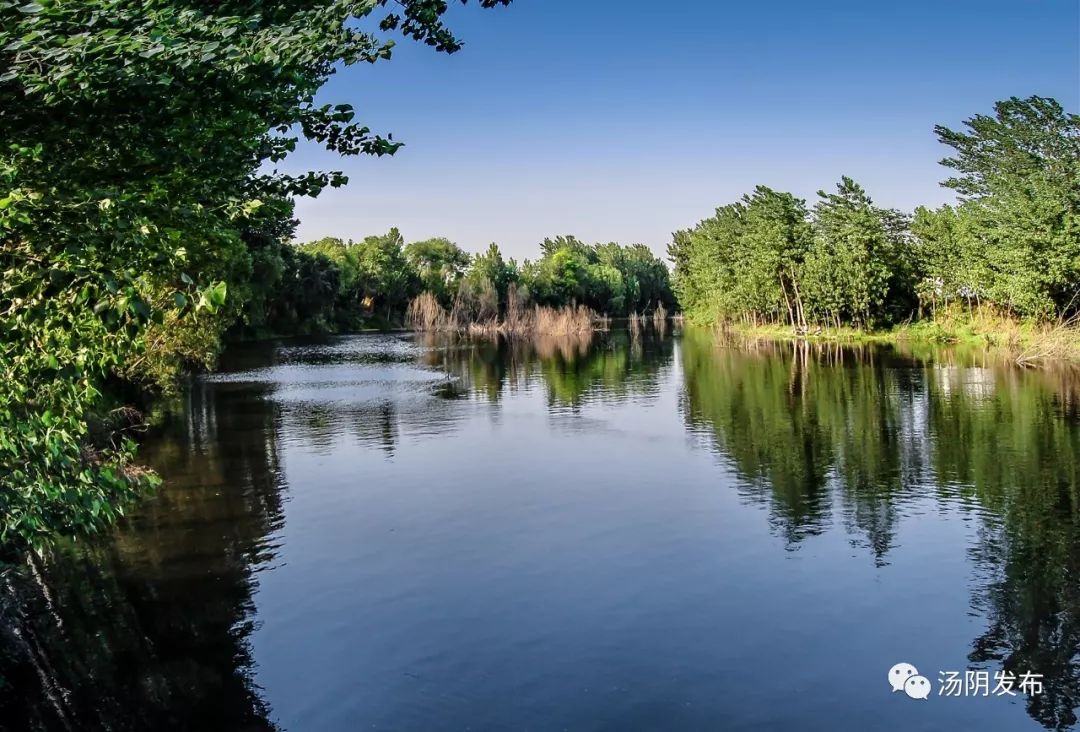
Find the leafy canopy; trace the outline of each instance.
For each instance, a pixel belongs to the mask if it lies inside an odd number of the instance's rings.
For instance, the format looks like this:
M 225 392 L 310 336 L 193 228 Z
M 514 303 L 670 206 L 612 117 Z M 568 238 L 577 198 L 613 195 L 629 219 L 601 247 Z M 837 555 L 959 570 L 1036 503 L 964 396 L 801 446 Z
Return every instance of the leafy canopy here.
M 189 361 L 210 363 L 219 347 L 219 336 L 245 309 L 230 293 L 255 299 L 254 272 L 282 273 L 293 254 L 272 251 L 267 242 L 289 231 L 293 196 L 314 194 L 347 181 L 339 171 L 287 174 L 276 168 L 304 137 L 342 155 L 393 154 L 401 144 L 357 122 L 351 105 L 315 103 L 318 91 L 340 67 L 389 59 L 394 43 L 381 34 L 395 30 L 446 53 L 462 47 L 442 22 L 446 0 L 363 0 L 227 0 L 212 3 L 195 0 L 40 0 L 28 3 L 0 0 L 0 329 L 0 465 L 0 543 L 34 542 L 53 531 L 96 530 L 116 515 L 125 498 L 153 480 L 131 466 L 134 447 L 107 400 L 106 385 L 120 379 L 164 383 Z M 293 270 L 298 274 L 320 262 L 312 257 Z M 483 8 L 507 4 L 510 0 L 478 0 Z

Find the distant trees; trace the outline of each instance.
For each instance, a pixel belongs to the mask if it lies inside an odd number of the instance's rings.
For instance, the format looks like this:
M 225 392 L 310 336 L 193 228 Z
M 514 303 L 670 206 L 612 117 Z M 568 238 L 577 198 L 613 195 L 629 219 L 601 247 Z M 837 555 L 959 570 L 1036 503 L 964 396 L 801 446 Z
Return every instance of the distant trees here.
M 865 192 L 855 181 L 844 177 L 834 193 L 819 192 L 820 200 L 811 213 L 802 199 L 761 186 L 735 203 L 718 209 L 716 215 L 691 230 L 678 233 L 668 251 L 675 264 L 675 290 L 684 308 L 695 315 L 748 320 L 755 324 L 780 322 L 803 328 L 810 322 L 838 323 L 842 321 L 868 327 L 889 322 L 901 314 L 909 300 L 903 293 L 911 267 L 903 262 L 904 234 L 898 230 L 902 215 L 875 207 Z
M 370 303 L 372 307 L 384 313 L 388 319 L 393 312 L 404 312 L 410 298 L 419 291 L 419 276 L 411 267 L 404 253 L 404 241 L 398 229 L 394 228 L 387 235 L 367 237 L 352 248 L 355 252 L 355 259 L 358 270 L 358 295 L 362 302 Z
M 807 273 L 807 287 L 817 319 L 833 319 L 846 321 L 860 327 L 873 327 L 896 322 L 909 315 L 912 302 L 909 296 L 911 268 L 906 236 L 906 221 L 901 213 L 876 208 L 863 188 L 845 176 L 838 185 L 835 195 L 819 191 L 820 200 L 813 210 L 812 228 L 814 232 L 811 256 L 815 261 Z M 832 294 L 826 288 L 837 288 Z
M 508 309 L 540 305 L 552 306 L 585 305 L 604 315 L 622 316 L 655 308 L 659 304 L 672 311 L 676 306 L 667 266 L 644 244 L 625 246 L 614 243 L 588 245 L 569 235 L 543 240 L 540 259 L 520 264 L 504 257 L 497 243 L 472 256 L 447 238 L 436 238 L 405 244 L 400 231 L 393 229 L 385 235 L 370 236 L 358 241 L 329 237 L 294 246 L 283 243 L 264 249 L 253 269 L 242 320 L 249 335 L 341 330 L 358 327 L 375 314 L 381 323 L 399 322 L 411 299 L 423 292 L 434 294 L 441 306 L 480 322 L 504 316 Z
M 919 207 L 913 217 L 896 210 L 878 208 L 858 183 L 844 176 L 833 193 L 821 191 L 812 211 L 799 198 L 761 186 L 692 229 L 675 233 L 668 253 L 675 266 L 673 285 L 684 310 L 699 318 L 741 320 L 754 324 L 782 322 L 803 330 L 812 324 L 873 328 L 896 323 L 959 301 L 969 308 L 988 306 L 1008 316 L 1043 318 L 1076 313 L 1080 290 L 1080 118 L 1049 98 L 1033 97 L 997 103 L 993 117 L 979 115 L 967 121 L 966 133 L 937 127 L 938 138 L 956 152 L 942 163 L 958 173 L 942 184 L 958 192 L 960 203 L 934 210 Z
M 573 303 L 584 305 L 604 314 L 622 316 L 656 307 L 660 303 L 670 310 L 676 306 L 667 266 L 643 244 L 625 246 L 614 243 L 587 245 L 572 236 L 560 236 L 553 239 L 546 239 L 541 245 L 541 258 L 533 262 L 526 261 L 522 266 L 522 278 L 533 300 L 539 304 L 557 307 Z
M 409 244 L 403 250 L 409 266 L 416 271 L 422 289 L 435 295 L 444 307 L 449 306 L 457 294 L 460 283 L 471 260 L 471 256 L 447 238 L 435 238 Z

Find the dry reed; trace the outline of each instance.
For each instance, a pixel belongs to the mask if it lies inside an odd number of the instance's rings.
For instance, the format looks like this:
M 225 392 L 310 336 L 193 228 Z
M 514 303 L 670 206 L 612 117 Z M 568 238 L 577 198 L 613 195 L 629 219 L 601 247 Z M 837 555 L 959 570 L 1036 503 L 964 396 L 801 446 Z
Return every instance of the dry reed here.
M 521 301 L 515 288 L 511 287 L 508 293 L 506 310 L 500 319 L 489 306 L 473 307 L 459 300 L 449 314 L 432 294 L 424 293 L 410 303 L 406 315 L 408 326 L 414 330 L 428 332 L 457 332 L 480 336 L 502 335 L 507 336 L 564 336 L 588 333 L 609 328 L 610 320 L 583 306 L 567 306 L 557 309 L 540 305 L 528 310 Z
M 668 313 L 661 302 L 658 302 L 653 314 L 653 323 L 658 329 L 665 325 L 666 325 Z
M 1061 318 L 1056 323 L 1045 326 L 1032 335 L 1024 336 L 1014 327 L 1007 335 L 1007 346 L 1016 363 L 1021 366 L 1032 366 L 1049 361 L 1074 361 L 1080 359 L 1080 314 L 1066 318 Z
M 449 316 L 433 294 L 425 292 L 410 302 L 406 312 L 406 322 L 411 329 L 419 331 L 437 331 L 446 330 L 450 320 Z

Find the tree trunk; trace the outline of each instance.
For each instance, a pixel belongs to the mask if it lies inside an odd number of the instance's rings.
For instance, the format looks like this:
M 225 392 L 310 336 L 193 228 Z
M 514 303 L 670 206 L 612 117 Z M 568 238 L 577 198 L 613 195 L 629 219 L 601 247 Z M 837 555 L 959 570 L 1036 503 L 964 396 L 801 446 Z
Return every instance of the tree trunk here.
M 795 294 L 796 308 L 801 326 L 805 329 L 808 329 L 805 313 L 797 283 L 797 280 L 792 273 L 791 281 L 794 293 Z
M 789 298 L 786 286 L 784 282 L 784 278 L 780 277 L 779 279 L 789 316 L 790 323 L 793 329 L 796 328 L 796 321 L 791 302 Z

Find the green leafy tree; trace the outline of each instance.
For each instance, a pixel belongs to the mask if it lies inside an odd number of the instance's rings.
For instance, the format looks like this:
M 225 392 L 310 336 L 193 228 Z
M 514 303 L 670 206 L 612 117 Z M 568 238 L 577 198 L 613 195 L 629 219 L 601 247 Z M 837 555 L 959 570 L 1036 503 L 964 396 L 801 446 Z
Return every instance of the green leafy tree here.
M 596 255 L 589 246 L 572 235 L 560 235 L 553 238 L 545 238 L 540 246 L 542 258 L 546 258 L 552 256 L 558 252 L 563 250 L 578 254 L 587 261 L 592 262 L 596 262 Z
M 671 273 L 667 265 L 645 244 L 635 244 L 624 247 L 624 275 L 629 279 L 637 282 L 637 299 L 628 301 L 628 310 L 637 311 L 659 303 L 669 310 L 674 311 L 678 304 L 672 288 Z M 632 297 L 628 292 L 628 298 Z
M 892 242 L 880 211 L 874 207 L 864 189 L 847 176 L 838 184 L 836 193 L 818 192 L 821 199 L 814 209 L 814 263 L 811 269 L 815 274 L 832 273 L 827 280 L 808 280 L 807 287 L 815 302 L 835 306 L 857 326 L 872 327 L 885 321 L 891 274 L 890 263 L 895 259 Z
M 349 248 L 349 253 L 354 256 L 358 273 L 359 289 L 362 296 L 370 299 L 376 309 L 384 310 L 388 319 L 394 311 L 403 312 L 410 298 L 419 292 L 419 279 L 405 255 L 403 238 L 398 229 L 394 228 L 388 234 L 381 236 L 370 236 Z
M 622 271 L 614 264 L 598 263 L 588 266 L 587 273 L 587 290 L 584 304 L 601 313 L 621 315 L 626 314 L 627 296 L 627 285 Z
M 922 303 L 929 306 L 932 314 L 939 306 L 948 307 L 951 302 L 966 301 L 970 307 L 972 301 L 989 300 L 993 275 L 985 250 L 966 208 L 945 205 L 934 211 L 921 206 L 916 210 L 910 227 L 915 240 L 914 253 L 918 275 L 917 294 Z
M 666 265 L 644 245 L 623 246 L 616 243 L 588 245 L 572 235 L 545 239 L 541 246 L 542 257 L 535 262 L 527 262 L 523 268 L 522 277 L 534 299 L 541 304 L 556 307 L 579 304 L 608 315 L 624 316 L 631 312 L 644 310 L 660 303 L 673 309 L 675 301 Z
M 643 312 L 660 304 L 669 310 L 675 310 L 676 304 L 672 289 L 670 273 L 667 266 L 645 244 L 636 244 L 624 246 L 616 243 L 594 245 L 600 263 L 615 267 L 623 275 L 624 303 L 622 311 L 607 311 L 611 314 L 623 315 L 633 312 Z
M 995 304 L 1023 315 L 1049 316 L 1077 306 L 1075 300 L 1080 288 L 1080 115 L 1067 113 L 1056 100 L 1035 96 L 1025 99 L 1011 98 L 996 104 L 993 116 L 977 115 L 966 121 L 967 131 L 955 131 L 943 126 L 934 128 L 941 142 L 953 148 L 955 154 L 941 162 L 957 173 L 943 183 L 961 197 L 963 213 L 970 220 L 988 276 L 985 293 Z
M 799 282 L 801 269 L 807 253 L 812 245 L 812 234 L 804 201 L 788 193 L 777 192 L 764 186 L 758 186 L 752 195 L 744 196 L 743 230 L 740 242 L 743 251 L 743 272 L 739 278 L 739 287 L 749 308 L 774 318 L 786 316 L 791 325 L 806 325 L 803 300 Z
M 110 426 L 102 385 L 118 377 L 140 379 L 156 353 L 212 360 L 221 334 L 243 310 L 227 293 L 254 289 L 253 233 L 287 225 L 294 195 L 314 195 L 347 179 L 336 172 L 283 173 L 276 169 L 303 137 L 342 155 L 394 153 L 401 144 L 356 122 L 350 105 L 315 104 L 316 94 L 339 67 L 389 58 L 394 43 L 357 22 L 381 12 L 381 32 L 397 31 L 444 52 L 457 51 L 461 45 L 442 23 L 446 0 L 398 0 L 388 13 L 386 0 L 339 0 L 200 3 L 74 0 L 70 2 L 0 3 L 0 319 L 0 439 L 0 543 L 36 541 L 52 532 L 99 528 L 117 514 L 118 501 L 147 481 L 131 464 L 133 445 L 119 426 Z M 478 0 L 483 8 L 506 4 L 509 0 Z M 169 339 L 181 332 L 205 337 Z
M 675 288 L 681 304 L 696 317 L 731 319 L 749 317 L 756 321 L 775 322 L 783 319 L 793 324 L 804 322 L 800 275 L 812 239 L 804 202 L 790 195 L 760 186 L 739 201 L 717 209 L 716 215 L 689 231 L 677 233 L 668 254 L 675 263 Z
M 735 203 L 718 208 L 715 215 L 692 229 L 676 233 L 667 253 L 676 266 L 672 283 L 682 309 L 697 319 L 741 320 L 753 324 L 785 323 L 804 330 L 812 323 L 850 323 L 866 327 L 902 320 L 917 306 L 914 293 L 917 265 L 908 216 L 896 210 L 876 208 L 863 189 L 849 178 L 842 179 L 836 194 L 823 193 L 811 217 L 802 199 L 761 185 Z
M 520 279 L 518 268 L 514 260 L 505 260 L 497 244 L 491 243 L 486 251 L 473 257 L 459 290 L 459 298 L 466 306 L 466 310 L 472 309 L 480 320 L 485 320 L 496 318 L 505 306 L 510 287 Z
M 471 261 L 470 256 L 454 243 L 445 238 L 435 238 L 408 244 L 403 251 L 409 264 L 418 274 L 423 290 L 436 295 L 444 307 L 449 307 L 455 298 L 461 281 Z
M 544 255 L 531 271 L 530 289 L 537 301 L 546 305 L 560 307 L 573 303 L 584 303 L 588 290 L 589 270 L 591 263 L 587 248 L 582 245 L 577 247 L 578 242 L 556 247 L 547 246 L 551 241 L 546 239 L 542 249 Z
M 672 284 L 683 310 L 695 318 L 739 320 L 757 324 L 786 320 L 804 328 L 813 323 L 871 328 L 894 324 L 960 300 L 973 310 L 987 303 L 1006 312 L 1032 318 L 1067 317 L 1080 311 L 1080 115 L 1066 113 L 1055 100 L 1035 97 L 998 102 L 994 116 L 976 115 L 962 133 L 938 126 L 938 138 L 956 152 L 942 162 L 958 173 L 943 184 L 959 193 L 960 203 L 935 210 L 917 208 L 914 217 L 894 209 L 878 208 L 859 185 L 845 176 L 834 193 L 823 193 L 809 218 L 801 200 L 761 187 L 690 229 L 676 233 L 667 253 L 675 266 Z

